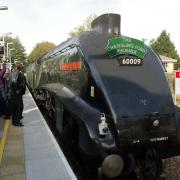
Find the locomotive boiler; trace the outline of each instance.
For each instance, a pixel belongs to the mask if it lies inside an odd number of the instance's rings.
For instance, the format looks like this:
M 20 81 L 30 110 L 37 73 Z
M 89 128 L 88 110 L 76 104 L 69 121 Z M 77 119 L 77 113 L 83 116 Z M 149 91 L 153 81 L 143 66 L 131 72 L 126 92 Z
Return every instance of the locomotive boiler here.
M 179 132 L 179 112 L 175 108 L 163 65 L 159 56 L 149 47 L 139 40 L 121 35 L 120 28 L 120 15 L 116 14 L 104 14 L 95 19 L 92 23 L 92 30 L 81 33 L 77 36 L 67 40 L 59 45 L 54 49 L 27 67 L 26 73 L 27 83 L 37 102 L 43 106 L 52 117 L 54 123 L 58 131 L 71 147 L 76 149 L 81 155 L 91 169 L 97 169 L 102 176 L 107 178 L 124 177 L 131 177 L 138 179 L 158 179 L 161 174 L 161 160 L 179 154 L 178 145 L 180 141 Z

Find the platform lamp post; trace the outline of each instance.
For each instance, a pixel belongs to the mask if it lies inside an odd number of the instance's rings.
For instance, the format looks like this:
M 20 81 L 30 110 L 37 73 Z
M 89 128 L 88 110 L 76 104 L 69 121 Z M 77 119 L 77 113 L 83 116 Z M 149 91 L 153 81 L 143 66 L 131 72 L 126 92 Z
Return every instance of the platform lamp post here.
M 11 57 L 11 51 L 15 50 L 13 49 L 15 48 L 13 48 L 9 49 L 9 53 L 8 51 L 9 57 L 8 55 L 10 62 L 10 71 L 11 69 L 12 60 Z
M 9 42 L 8 44 L 7 42 L 6 51 L 6 56 L 8 60 L 9 57 L 9 45 L 12 45 L 13 43 L 14 42 Z
M 0 10 L 8 10 L 8 6 L 0 6 Z M 5 48 L 4 37 L 4 33 L 3 36 L 3 40 L 4 52 L 5 53 Z M 3 60 L 5 60 L 5 54 L 3 56 Z
M 8 33 L 4 33 L 2 34 L 3 40 L 2 39 L 4 46 L 4 51 L 3 60 L 5 60 L 5 56 L 6 58 L 5 53 L 6 53 L 5 46 L 5 36 L 10 35 L 13 33 L 11 32 L 6 32 Z

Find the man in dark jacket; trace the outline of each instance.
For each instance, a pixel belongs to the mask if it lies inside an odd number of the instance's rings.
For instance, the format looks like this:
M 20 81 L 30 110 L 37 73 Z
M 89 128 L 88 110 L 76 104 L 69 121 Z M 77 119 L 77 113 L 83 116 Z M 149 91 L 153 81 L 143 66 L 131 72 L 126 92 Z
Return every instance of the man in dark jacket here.
M 21 70 L 21 65 L 19 64 L 15 64 L 11 73 L 10 80 L 10 86 L 11 104 L 11 108 L 12 120 L 12 124 L 15 126 L 23 126 L 23 124 L 19 122 L 23 118 L 22 114 L 23 110 L 23 99 L 22 97 L 25 93 L 26 88 L 26 84 L 25 77 L 22 71 Z

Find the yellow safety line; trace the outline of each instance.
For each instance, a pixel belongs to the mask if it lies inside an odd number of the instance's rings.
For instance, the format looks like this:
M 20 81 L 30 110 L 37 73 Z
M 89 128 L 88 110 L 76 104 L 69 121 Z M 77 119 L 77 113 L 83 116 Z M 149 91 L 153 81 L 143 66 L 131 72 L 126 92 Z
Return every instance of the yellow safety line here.
M 10 124 L 10 120 L 6 120 L 4 127 L 2 138 L 0 144 L 0 165 L 1 163 L 3 154 L 6 140 L 7 134 Z

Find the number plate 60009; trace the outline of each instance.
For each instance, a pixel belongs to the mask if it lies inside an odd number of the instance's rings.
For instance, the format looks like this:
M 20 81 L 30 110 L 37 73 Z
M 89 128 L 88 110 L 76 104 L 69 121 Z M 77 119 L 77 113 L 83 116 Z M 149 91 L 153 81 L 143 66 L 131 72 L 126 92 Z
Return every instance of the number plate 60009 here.
M 119 57 L 117 60 L 120 66 L 141 66 L 143 61 L 141 60 L 143 59 L 131 57 Z

